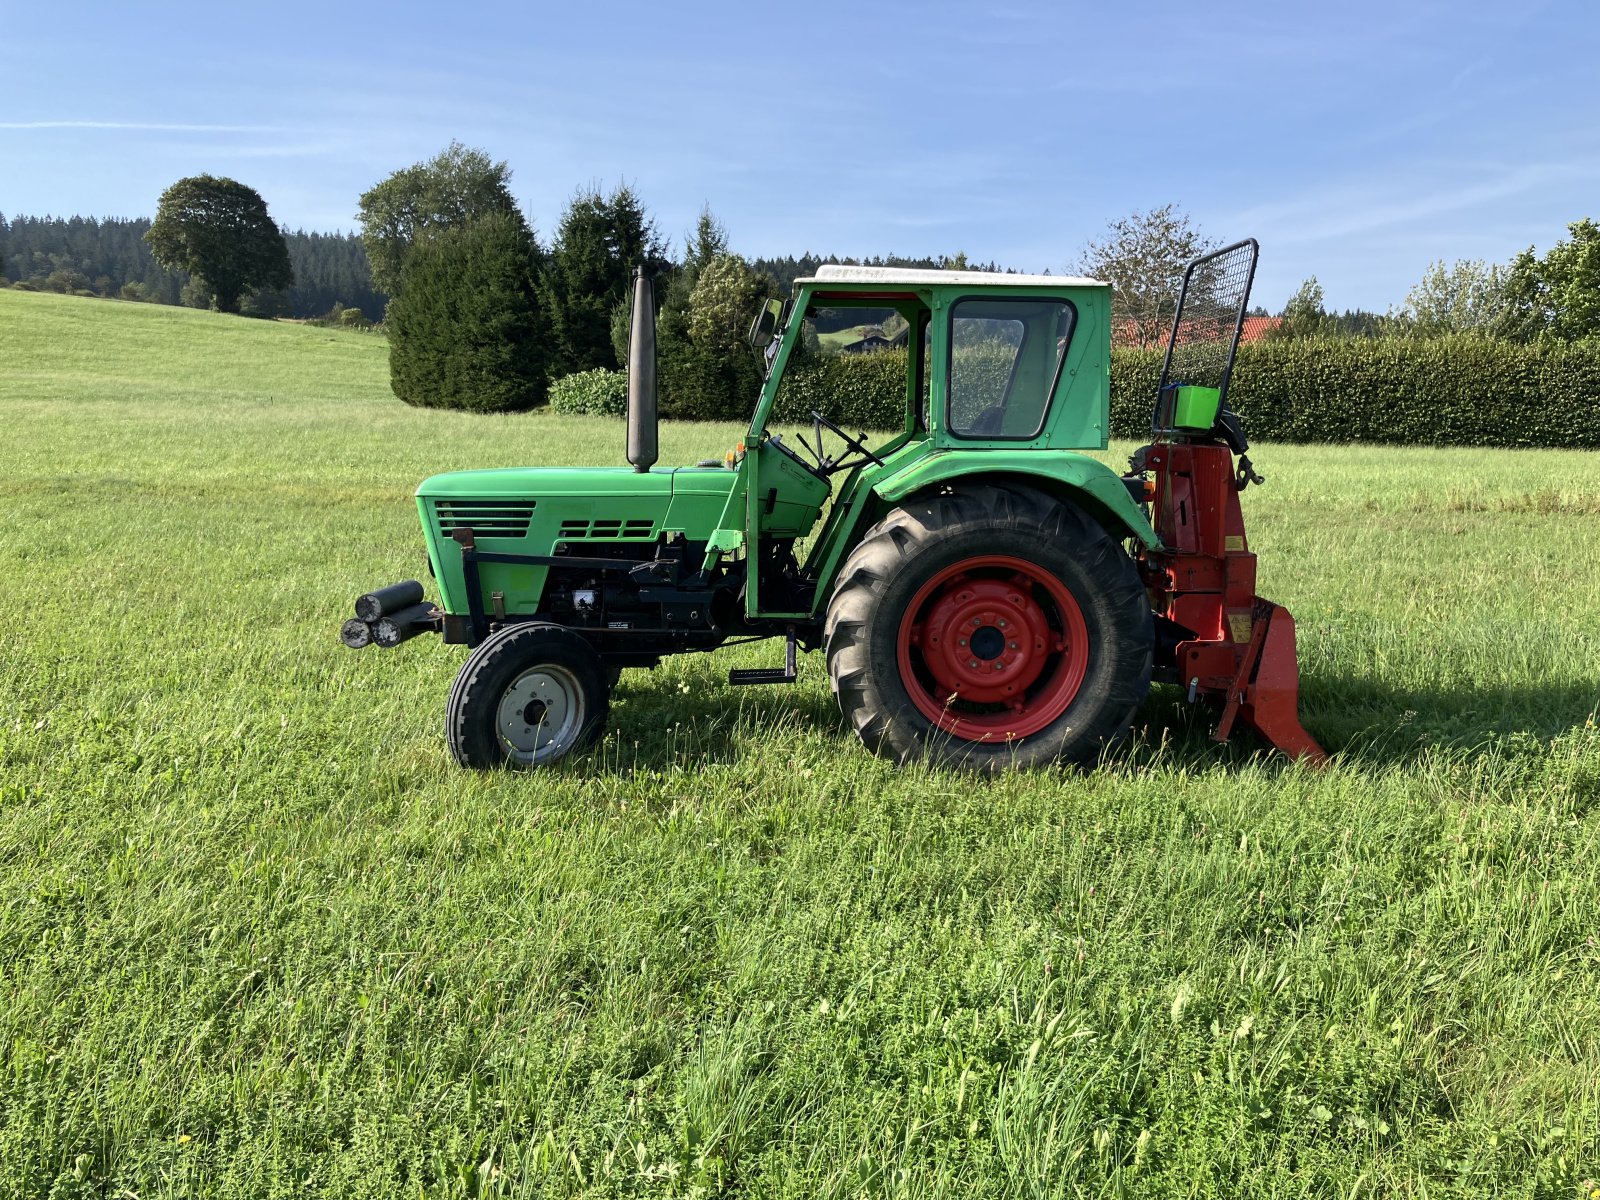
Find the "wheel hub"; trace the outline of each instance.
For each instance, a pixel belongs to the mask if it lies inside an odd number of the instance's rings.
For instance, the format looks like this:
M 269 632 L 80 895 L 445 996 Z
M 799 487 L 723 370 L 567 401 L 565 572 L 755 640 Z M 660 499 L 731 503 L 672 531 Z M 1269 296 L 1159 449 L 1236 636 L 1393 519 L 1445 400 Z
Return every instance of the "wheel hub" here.
M 939 686 L 963 700 L 981 703 L 1003 702 L 1018 697 L 1037 681 L 1055 640 L 1045 612 L 1032 596 L 1032 581 L 1025 577 L 975 578 L 962 574 L 946 580 L 924 620 L 913 628 L 910 640 L 924 650 L 924 663 Z
M 980 659 L 990 661 L 1001 656 L 1005 649 L 1005 634 L 995 625 L 984 625 L 972 634 L 969 645 L 974 654 Z
M 1044 729 L 1066 712 L 1086 675 L 1089 653 L 1087 626 L 1077 601 L 1063 582 L 1040 565 L 1016 556 L 992 555 L 970 558 L 939 571 L 917 591 L 900 622 L 898 654 L 902 681 L 911 700 L 927 719 L 953 736 L 979 742 L 1024 737 Z
M 567 668 L 548 662 L 531 668 L 516 677 L 501 696 L 496 715 L 496 731 L 508 755 L 528 764 L 540 763 L 560 757 L 575 742 L 583 727 L 585 706 L 579 681 Z

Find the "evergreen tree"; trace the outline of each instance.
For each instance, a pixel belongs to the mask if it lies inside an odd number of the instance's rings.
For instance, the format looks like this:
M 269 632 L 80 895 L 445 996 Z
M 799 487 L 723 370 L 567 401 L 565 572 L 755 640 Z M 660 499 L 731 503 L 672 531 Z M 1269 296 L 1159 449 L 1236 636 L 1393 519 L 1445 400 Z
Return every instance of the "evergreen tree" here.
M 729 244 L 726 228 L 712 214 L 709 204 L 704 204 L 700 213 L 695 230 L 685 240 L 685 267 L 697 272 L 704 269 L 714 259 L 728 251 Z
M 1281 314 L 1281 320 L 1268 336 L 1275 340 L 1280 340 L 1313 336 L 1329 333 L 1329 318 L 1324 306 L 1324 290 L 1314 275 L 1303 282 L 1286 304 Z
M 391 301 L 387 315 L 392 389 L 407 404 L 488 412 L 525 410 L 545 401 L 548 382 L 547 331 L 536 288 L 537 244 L 521 216 L 496 212 L 461 227 L 438 229 L 414 243 L 406 257 L 399 293 Z
M 182 269 L 202 279 L 214 296 L 214 304 L 221 312 L 238 312 L 241 295 L 256 287 L 287 288 L 293 278 L 283 234 L 270 218 L 264 200 L 252 189 L 229 178 L 203 175 L 181 179 L 162 193 L 156 219 L 146 236 L 156 260 L 170 269 Z
M 656 273 L 669 266 L 658 233 L 633 190 L 622 184 L 606 197 L 593 188 L 578 192 L 561 218 L 545 272 L 542 291 L 551 327 L 554 361 L 553 378 L 595 368 L 615 369 L 626 359 L 614 350 L 612 338 L 614 310 L 630 296 L 633 269 L 642 264 Z
M 696 269 L 693 257 L 670 288 L 658 335 L 663 411 L 672 416 L 697 419 L 735 419 L 749 414 L 759 392 L 764 374 L 760 358 L 747 344 L 745 334 L 758 305 L 777 290 L 769 277 L 755 273 L 740 256 L 720 251 Z M 688 297 L 680 309 L 675 301 L 681 294 Z

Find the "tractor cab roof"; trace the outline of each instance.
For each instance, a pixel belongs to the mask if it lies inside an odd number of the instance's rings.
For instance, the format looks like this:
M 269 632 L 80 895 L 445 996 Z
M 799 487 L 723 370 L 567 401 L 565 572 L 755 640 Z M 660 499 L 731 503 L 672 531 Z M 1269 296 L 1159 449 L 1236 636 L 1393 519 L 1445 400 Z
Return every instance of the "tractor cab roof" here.
M 890 287 L 919 288 L 932 286 L 968 288 L 1024 288 L 1031 289 L 1071 287 L 1109 288 L 1109 283 L 1085 277 L 1018 274 L 995 272 L 948 270 L 827 264 L 818 267 L 814 275 L 797 279 L 795 284 L 844 285 L 862 285 L 879 288 Z

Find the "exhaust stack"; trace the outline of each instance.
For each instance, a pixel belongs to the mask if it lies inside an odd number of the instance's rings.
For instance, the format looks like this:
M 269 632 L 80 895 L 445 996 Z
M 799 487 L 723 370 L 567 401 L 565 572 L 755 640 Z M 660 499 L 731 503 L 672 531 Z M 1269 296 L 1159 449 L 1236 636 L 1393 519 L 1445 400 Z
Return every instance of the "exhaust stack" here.
M 636 269 L 631 325 L 628 369 L 627 460 L 639 473 L 647 472 L 658 459 L 658 415 L 657 408 L 655 315 L 652 284 L 644 268 Z

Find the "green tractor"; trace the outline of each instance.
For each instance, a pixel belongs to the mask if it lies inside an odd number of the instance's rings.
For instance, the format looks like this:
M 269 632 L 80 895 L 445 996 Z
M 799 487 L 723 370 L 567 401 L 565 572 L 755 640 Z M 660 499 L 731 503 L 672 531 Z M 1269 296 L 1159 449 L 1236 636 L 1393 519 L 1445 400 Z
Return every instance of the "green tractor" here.
M 1257 596 L 1237 496 L 1254 476 L 1225 393 L 1255 267 L 1256 244 L 1246 241 L 1190 266 L 1156 403 L 1156 435 L 1123 476 L 1083 452 L 1107 446 L 1112 317 L 1109 285 L 1084 278 L 829 265 L 796 282 L 789 305 L 767 302 L 750 331 L 768 371 L 744 440 L 721 461 L 657 468 L 653 295 L 643 271 L 635 279 L 630 355 L 626 467 L 477 470 L 435 475 L 416 490 L 437 602 L 412 580 L 363 596 L 341 634 L 347 646 L 393 646 L 430 631 L 472 649 L 447 699 L 446 738 L 458 763 L 473 768 L 544 766 L 589 743 L 601 732 L 621 669 L 654 667 L 665 656 L 759 638 L 784 638 L 784 666 L 729 672 L 731 685 L 794 682 L 798 650 L 822 650 L 841 712 L 870 750 L 900 762 L 922 759 L 986 771 L 1056 762 L 1090 762 L 1125 731 L 1155 677 L 1222 706 L 1221 738 L 1242 718 L 1288 752 L 1319 760 L 1322 752 L 1299 727 L 1292 619 Z M 856 316 L 891 324 L 908 347 L 903 427 L 873 444 L 818 413 L 788 441 L 772 427 L 781 385 L 815 318 L 845 324 Z

